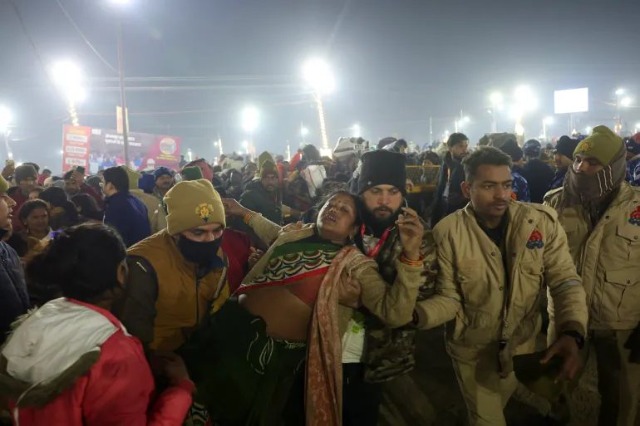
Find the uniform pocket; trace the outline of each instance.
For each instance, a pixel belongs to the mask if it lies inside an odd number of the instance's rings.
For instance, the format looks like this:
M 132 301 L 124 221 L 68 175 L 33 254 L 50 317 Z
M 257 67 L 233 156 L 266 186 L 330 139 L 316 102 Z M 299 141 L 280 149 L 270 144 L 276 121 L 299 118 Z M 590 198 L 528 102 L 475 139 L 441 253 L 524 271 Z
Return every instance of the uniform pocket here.
M 603 297 L 602 316 L 618 321 L 633 321 L 640 317 L 640 276 L 638 276 L 638 267 L 634 267 L 616 270 L 610 270 L 605 272 L 605 288 L 603 292 Z
M 626 260 L 633 262 L 640 262 L 640 226 L 634 225 L 630 223 L 625 223 L 625 224 L 617 226 L 616 231 L 617 240 L 625 248 Z

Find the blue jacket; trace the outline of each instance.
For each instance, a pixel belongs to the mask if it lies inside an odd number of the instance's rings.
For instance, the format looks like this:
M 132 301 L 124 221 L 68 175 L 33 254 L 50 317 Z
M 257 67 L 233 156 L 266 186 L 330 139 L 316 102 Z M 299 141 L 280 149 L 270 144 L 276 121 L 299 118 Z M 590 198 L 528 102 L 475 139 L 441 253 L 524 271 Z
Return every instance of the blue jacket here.
M 640 156 L 635 156 L 627 162 L 627 181 L 633 186 L 640 186 Z
M 26 313 L 30 306 L 30 304 L 20 259 L 14 249 L 4 242 L 0 242 L 0 345 L 3 344 L 10 329 L 11 324 L 19 316 Z
M 564 181 L 565 176 L 567 172 L 567 168 L 562 170 L 558 169 L 555 173 L 554 177 L 549 188 L 549 191 L 559 188 L 563 187 Z
M 512 170 L 512 187 L 513 191 L 516 196 L 517 201 L 525 202 L 529 202 L 531 201 L 529 189 L 527 180 L 521 175 L 518 171 Z
M 146 207 L 139 199 L 127 192 L 119 192 L 105 199 L 105 208 L 104 223 L 114 227 L 120 234 L 127 248 L 151 235 L 151 227 L 149 221 Z

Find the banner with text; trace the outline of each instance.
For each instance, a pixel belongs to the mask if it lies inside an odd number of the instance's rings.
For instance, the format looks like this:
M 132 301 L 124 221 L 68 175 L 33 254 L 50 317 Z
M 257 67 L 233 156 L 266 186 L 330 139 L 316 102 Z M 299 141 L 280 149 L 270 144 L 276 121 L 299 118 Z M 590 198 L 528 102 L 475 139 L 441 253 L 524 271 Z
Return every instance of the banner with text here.
M 90 127 L 66 125 L 63 128 L 63 144 L 62 151 L 63 161 L 62 170 L 65 172 L 79 166 L 88 168 L 89 164 L 90 150 L 90 141 L 92 129 Z
M 63 170 L 69 170 L 74 166 L 81 165 L 87 168 L 89 174 L 95 174 L 100 170 L 115 166 L 124 165 L 124 137 L 115 130 L 108 130 L 96 128 L 65 126 L 63 141 L 63 151 L 66 152 L 68 146 L 72 146 L 71 150 L 80 152 L 82 148 L 75 145 L 70 145 L 66 135 L 71 132 L 72 140 L 81 139 L 78 135 L 79 131 L 70 129 L 87 129 L 84 134 L 88 133 L 86 146 L 86 158 L 73 158 L 69 162 L 65 156 L 63 162 Z M 129 156 L 129 167 L 139 171 L 152 170 L 158 167 L 163 166 L 177 171 L 180 160 L 180 152 L 181 138 L 172 136 L 137 133 L 128 134 Z M 83 164 L 79 164 L 81 160 L 84 160 Z

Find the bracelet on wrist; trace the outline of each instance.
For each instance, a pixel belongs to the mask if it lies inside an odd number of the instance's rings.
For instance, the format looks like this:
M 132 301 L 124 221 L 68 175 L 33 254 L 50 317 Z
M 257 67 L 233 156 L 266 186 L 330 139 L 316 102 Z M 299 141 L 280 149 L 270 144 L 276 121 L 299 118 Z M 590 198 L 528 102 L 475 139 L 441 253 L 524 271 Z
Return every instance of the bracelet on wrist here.
M 254 217 L 256 213 L 252 211 L 249 211 L 243 215 L 243 222 L 248 225 L 252 218 Z
M 423 266 L 423 261 L 424 259 L 421 255 L 418 260 L 414 260 L 410 259 L 403 253 L 399 258 L 400 262 L 406 264 L 410 266 Z

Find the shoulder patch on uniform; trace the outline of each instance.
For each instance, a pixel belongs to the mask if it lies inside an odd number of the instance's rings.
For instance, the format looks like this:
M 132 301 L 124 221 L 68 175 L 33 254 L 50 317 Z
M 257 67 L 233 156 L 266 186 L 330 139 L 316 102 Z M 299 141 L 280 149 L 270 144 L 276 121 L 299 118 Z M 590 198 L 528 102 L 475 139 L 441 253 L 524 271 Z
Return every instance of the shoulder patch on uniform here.
M 632 211 L 628 220 L 629 223 L 636 226 L 640 226 L 640 205 L 639 205 Z
M 543 237 L 541 233 L 538 229 L 534 229 L 529 237 L 529 238 L 526 244 L 526 247 L 530 249 L 542 248 L 544 245 Z

